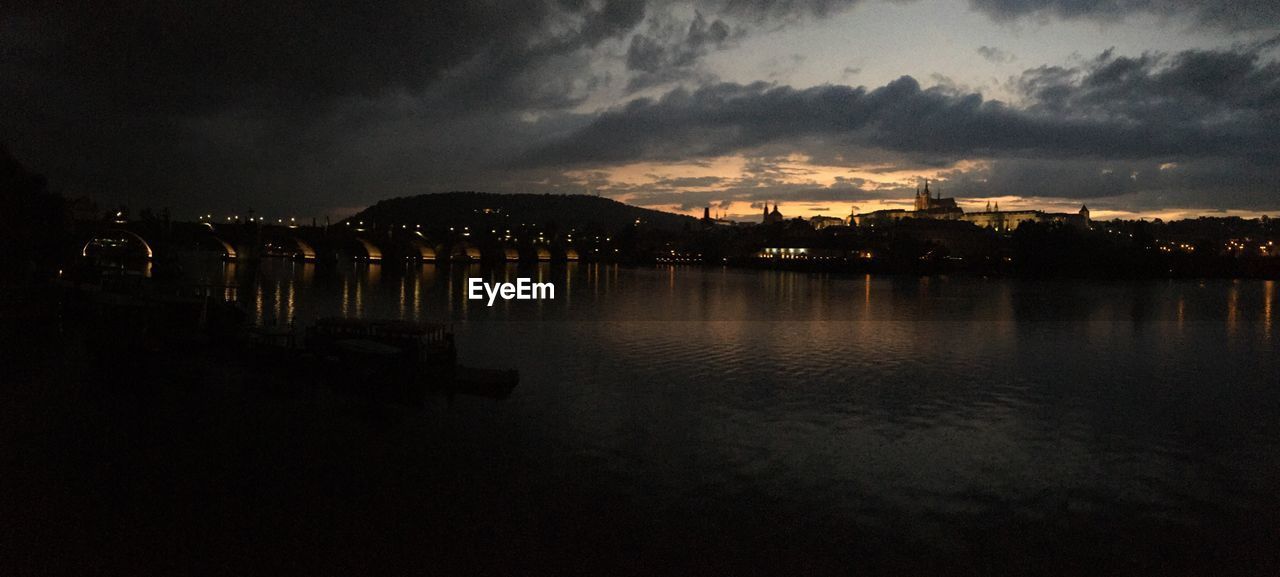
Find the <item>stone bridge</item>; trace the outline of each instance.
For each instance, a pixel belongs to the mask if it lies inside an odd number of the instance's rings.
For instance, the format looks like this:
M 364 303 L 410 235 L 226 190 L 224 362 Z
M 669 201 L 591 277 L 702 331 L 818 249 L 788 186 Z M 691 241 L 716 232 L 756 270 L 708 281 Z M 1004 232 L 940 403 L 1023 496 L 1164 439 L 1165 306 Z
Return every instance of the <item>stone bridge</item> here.
M 513 243 L 497 238 L 437 237 L 406 227 L 366 228 L 348 225 L 312 226 L 239 222 L 171 222 L 159 220 L 82 223 L 78 236 L 81 255 L 88 258 L 107 258 L 115 260 L 149 260 L 169 257 L 182 252 L 215 253 L 227 261 L 244 261 L 266 258 L 284 258 L 307 262 L 335 262 L 346 260 L 374 263 L 391 262 L 538 262 L 579 260 L 575 248 L 547 243 Z

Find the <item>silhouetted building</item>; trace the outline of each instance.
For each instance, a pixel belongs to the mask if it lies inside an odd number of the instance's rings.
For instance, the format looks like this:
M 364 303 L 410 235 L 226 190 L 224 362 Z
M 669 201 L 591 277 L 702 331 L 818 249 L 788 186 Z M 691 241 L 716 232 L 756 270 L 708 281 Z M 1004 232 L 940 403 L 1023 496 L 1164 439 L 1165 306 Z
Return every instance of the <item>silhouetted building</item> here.
M 723 218 L 723 215 L 719 213 L 713 217 L 709 206 L 704 208 L 704 214 L 700 221 L 704 227 L 723 226 L 733 226 L 739 224 L 739 223 Z
M 768 204 L 766 201 L 763 219 L 763 224 L 771 224 L 784 222 L 785 218 L 779 211 L 777 203 L 775 202 L 772 212 L 768 211 Z

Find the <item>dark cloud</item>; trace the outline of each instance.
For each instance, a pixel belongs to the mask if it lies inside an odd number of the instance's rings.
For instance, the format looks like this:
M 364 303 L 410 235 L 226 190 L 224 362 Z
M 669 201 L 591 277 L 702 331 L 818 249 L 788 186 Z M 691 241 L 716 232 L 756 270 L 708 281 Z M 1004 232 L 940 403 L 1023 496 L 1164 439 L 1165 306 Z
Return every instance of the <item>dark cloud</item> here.
M 1272 0 L 1237 0 L 1218 2 L 1199 0 L 970 0 L 972 7 L 998 20 L 1007 20 L 1029 16 L 1035 17 L 1073 19 L 1085 18 L 1106 21 L 1142 13 L 1165 17 L 1188 17 L 1198 25 L 1232 30 L 1247 29 L 1272 29 L 1280 27 L 1280 4 Z
M 902 195 L 886 196 L 879 192 L 862 190 L 846 185 L 829 186 L 794 184 L 785 184 L 773 186 L 737 186 L 715 191 L 686 191 L 643 188 L 625 193 L 630 202 L 647 206 L 673 206 L 685 212 L 706 206 L 726 207 L 735 202 L 746 202 L 754 204 L 758 202 L 781 203 L 784 207 L 788 203 L 837 202 L 850 203 L 869 199 L 898 198 Z M 837 205 L 832 212 L 848 215 L 848 208 Z
M 1009 196 L 1056 198 L 1091 198 L 1121 196 L 1157 186 L 1162 177 L 1159 163 L 1146 161 L 1110 161 L 1090 159 L 1028 159 L 1015 158 L 994 160 L 989 165 L 967 170 L 948 171 L 943 173 L 949 194 L 980 197 Z
M 596 50 L 604 42 L 625 37 L 644 20 L 647 8 L 642 0 L 621 0 L 503 3 L 406 1 L 313 3 L 231 1 L 195 5 L 123 2 L 15 3 L 0 5 L 0 96 L 6 104 L 0 127 L 17 152 L 69 194 L 110 197 L 110 201 L 205 208 L 206 204 L 265 207 L 358 205 L 399 189 L 406 193 L 460 180 L 467 189 L 497 180 L 477 167 L 503 158 L 506 148 L 538 141 L 527 129 L 554 130 L 569 108 L 608 80 L 592 68 Z
M 1111 22 L 1131 15 L 1146 14 L 1164 18 L 1185 18 L 1197 26 L 1229 30 L 1264 29 L 1280 29 L 1280 4 L 1272 0 L 1237 0 L 1217 2 L 1202 0 L 969 0 L 970 7 L 1000 22 L 1028 17 L 1046 19 L 1089 19 L 1101 22 Z M 724 12 L 762 23 L 792 23 L 812 18 L 817 19 L 830 17 L 862 4 L 862 0 L 728 0 L 724 5 Z
M 1273 118 L 1280 109 L 1280 64 L 1262 60 L 1257 52 L 1239 51 L 1186 51 L 1174 55 L 1146 54 L 1136 57 L 1116 56 L 1110 49 L 1081 69 L 1041 68 L 1030 71 L 1023 76 L 1024 93 L 1035 102 L 1037 109 L 1058 113 L 1125 118 L 1135 121 L 1184 123 L 1211 119 L 1217 124 Z
M 827 18 L 862 3 L 862 0 L 729 0 L 722 6 L 725 13 L 739 16 L 760 23 L 776 22 L 790 23 L 807 18 Z
M 1040 159 L 1004 158 L 971 169 L 942 172 L 948 194 L 979 197 L 1015 195 L 1021 197 L 1088 201 L 1091 208 L 1106 207 L 1123 210 L 1147 210 L 1213 206 L 1241 210 L 1271 211 L 1280 207 L 1275 184 L 1278 173 L 1274 168 L 1230 158 L 1210 158 L 1181 163 L 1162 163 L 1150 161 L 1115 161 L 1099 159 Z
M 802 89 L 760 83 L 745 85 L 724 83 L 691 91 L 676 89 L 659 99 L 640 99 L 602 114 L 584 129 L 536 154 L 533 159 L 553 163 L 601 163 L 726 154 L 774 142 L 816 135 L 826 141 L 850 141 L 894 150 L 955 155 L 1094 155 L 1112 157 L 1251 155 L 1261 160 L 1275 157 L 1277 144 L 1271 136 L 1280 126 L 1280 65 L 1261 61 L 1256 53 L 1190 51 L 1170 56 L 1117 57 L 1107 52 L 1083 69 L 1040 68 L 1028 71 L 1021 83 L 1029 103 L 1022 109 L 947 88 L 923 88 L 912 77 L 904 77 L 876 89 L 828 85 Z
M 607 2 L 521 2 L 517 3 L 388 1 L 320 3 L 231 1 L 193 5 L 182 3 L 107 2 L 65 2 L 9 7 L 3 18 L 16 20 L 42 42 L 28 46 L 21 64 L 72 79 L 94 90 L 93 96 L 122 109 L 198 113 L 246 105 L 295 107 L 335 98 L 379 96 L 391 92 L 419 93 L 452 69 L 478 58 L 483 62 L 484 77 L 501 82 L 508 76 L 518 76 L 546 61 L 629 31 L 642 21 L 646 9 L 642 0 L 611 0 Z
M 629 82 L 628 91 L 634 91 L 699 75 L 694 66 L 710 51 L 724 48 L 730 42 L 731 32 L 729 25 L 719 19 L 709 22 L 698 11 L 688 26 L 682 30 L 669 24 L 660 23 L 656 18 L 652 20 L 648 31 L 633 35 L 625 59 L 627 69 L 635 74 Z
M 702 176 L 698 177 L 684 177 L 662 178 L 655 181 L 655 186 L 676 188 L 687 187 L 705 187 L 717 185 L 723 182 L 725 179 L 715 176 Z
M 997 64 L 1010 62 L 1016 59 L 1014 55 L 995 47 L 983 45 L 976 50 L 984 59 Z
M 901 199 L 906 189 L 899 186 L 887 186 L 854 177 L 837 176 L 831 184 L 823 184 L 803 178 L 812 171 L 780 157 L 755 157 L 749 159 L 742 174 L 732 178 L 719 177 L 675 178 L 657 179 L 650 183 L 636 184 L 600 183 L 598 187 L 600 192 L 614 196 L 626 197 L 630 202 L 651 206 L 673 206 L 682 210 L 690 210 L 705 206 L 727 207 L 733 203 L 747 202 L 753 206 L 762 201 L 792 203 L 833 202 L 851 202 L 874 199 Z M 835 210 L 843 215 L 846 208 L 839 208 Z M 705 190 L 710 185 L 714 190 Z

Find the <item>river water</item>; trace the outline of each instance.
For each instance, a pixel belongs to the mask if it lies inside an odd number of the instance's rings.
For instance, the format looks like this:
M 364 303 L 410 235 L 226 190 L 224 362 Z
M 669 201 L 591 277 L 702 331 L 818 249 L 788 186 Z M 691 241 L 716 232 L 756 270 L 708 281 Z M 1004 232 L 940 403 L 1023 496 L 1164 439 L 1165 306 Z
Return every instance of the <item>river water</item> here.
M 1275 561 L 1260 549 L 1274 537 L 1280 480 L 1280 286 L 1270 280 L 1049 281 L 960 277 L 849 276 L 725 268 L 639 267 L 578 263 L 483 268 L 344 266 L 327 273 L 293 262 L 267 261 L 251 287 L 233 264 L 208 263 L 193 274 L 203 283 L 246 284 L 227 293 L 244 301 L 258 322 L 308 321 L 328 315 L 451 322 L 464 364 L 519 369 L 522 382 L 506 401 L 455 398 L 411 415 L 400 442 L 436 447 L 404 450 L 405 459 L 428 458 L 474 490 L 446 491 L 461 503 L 446 516 L 515 560 L 576 555 L 612 572 L 647 572 L 668 563 L 677 570 L 832 569 L 865 563 L 884 572 L 1018 573 L 1017 567 L 1056 571 L 1237 570 L 1245 574 Z M 555 300 L 481 302 L 465 298 L 470 275 L 494 281 L 524 276 L 556 286 Z M 411 491 L 420 473 L 421 463 L 400 467 L 394 491 Z

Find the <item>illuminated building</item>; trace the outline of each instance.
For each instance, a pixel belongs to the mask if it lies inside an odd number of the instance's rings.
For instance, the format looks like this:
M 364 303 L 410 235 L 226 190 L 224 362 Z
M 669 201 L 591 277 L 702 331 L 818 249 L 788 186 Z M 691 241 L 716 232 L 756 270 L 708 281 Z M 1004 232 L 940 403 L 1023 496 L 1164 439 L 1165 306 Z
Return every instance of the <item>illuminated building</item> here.
M 819 230 L 830 227 L 837 226 L 846 226 L 846 220 L 838 217 L 824 216 L 820 215 L 809 218 L 809 221 L 815 230 Z
M 768 247 L 762 249 L 754 255 L 757 259 L 776 260 L 835 260 L 845 257 L 844 252 L 834 249 L 799 247 Z
M 922 214 L 927 214 L 934 218 L 950 218 L 963 214 L 963 210 L 957 205 L 954 198 L 941 198 L 940 191 L 936 197 L 930 194 L 928 179 L 925 179 L 923 190 L 917 188 L 914 204 L 914 209 L 917 218 Z
M 987 209 L 981 212 L 965 213 L 954 198 L 945 198 L 932 194 L 927 179 L 922 190 L 917 188 L 913 210 L 897 209 L 851 214 L 849 220 L 850 226 L 872 226 L 883 223 L 888 223 L 906 218 L 945 220 L 954 220 L 968 222 L 980 227 L 1001 231 L 1012 231 L 1025 222 L 1046 223 L 1060 223 L 1089 229 L 1091 223 L 1089 210 L 1085 205 L 1076 213 L 1051 213 L 1035 210 L 1001 211 L 997 202 L 994 208 L 988 203 Z
M 1087 206 L 1082 206 L 1078 213 L 1050 213 L 1034 210 L 1008 211 L 1000 211 L 997 203 L 993 209 L 981 212 L 967 213 L 960 216 L 959 220 L 970 222 L 980 227 L 989 228 L 1000 231 L 1013 231 L 1024 222 L 1049 223 L 1063 223 L 1087 229 L 1090 225 L 1090 218 Z

